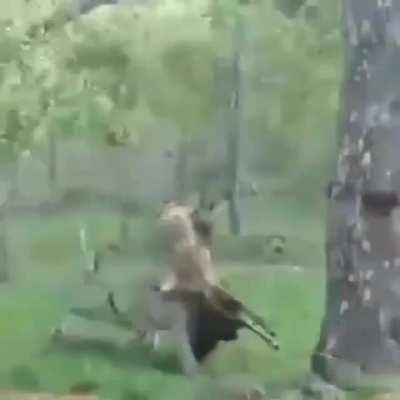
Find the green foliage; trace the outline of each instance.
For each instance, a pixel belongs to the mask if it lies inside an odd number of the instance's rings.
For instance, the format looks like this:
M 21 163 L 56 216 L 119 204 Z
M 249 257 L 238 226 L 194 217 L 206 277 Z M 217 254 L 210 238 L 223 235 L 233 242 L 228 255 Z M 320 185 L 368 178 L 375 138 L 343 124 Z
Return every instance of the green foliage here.
M 280 170 L 284 174 L 294 174 L 294 184 L 298 187 L 299 179 L 304 181 L 304 175 L 315 169 L 314 165 L 319 165 L 316 179 L 321 181 L 325 180 L 330 168 L 335 148 L 335 131 L 339 101 L 338 97 L 341 73 L 341 38 L 337 13 L 332 12 L 332 8 L 328 6 L 330 13 L 330 26 L 327 21 L 321 27 L 320 20 L 327 17 L 322 13 L 319 21 L 312 25 L 300 16 L 294 19 L 289 19 L 266 4 L 255 9 L 251 17 L 252 25 L 248 24 L 249 46 L 246 63 L 249 69 L 250 93 L 246 107 L 246 120 L 250 131 L 258 136 L 265 146 L 264 156 L 269 168 L 275 171 Z M 307 179 L 311 183 L 315 186 L 315 179 Z M 268 18 L 269 22 L 267 28 L 265 22 Z
M 167 76 L 172 79 L 174 84 L 186 86 L 188 90 L 198 93 L 201 97 L 210 98 L 210 90 L 204 92 L 205 87 L 210 89 L 212 78 L 212 64 L 214 55 L 210 46 L 210 43 L 204 42 L 193 43 L 189 41 L 182 40 L 182 41 L 175 43 L 165 50 L 162 60 Z
M 286 15 L 289 17 L 294 17 L 297 13 L 306 0 L 276 0 L 276 4 L 281 11 Z
M 288 18 L 277 9 L 275 0 L 244 4 L 222 0 L 210 2 L 197 0 L 189 2 L 169 1 L 140 8 L 130 7 L 107 7 L 63 25 L 66 3 L 61 1 L 55 4 L 33 0 L 27 3 L 20 0 L 1 21 L 0 70 L 0 138 L 13 144 L 16 151 L 45 143 L 47 135 L 56 133 L 62 136 L 74 135 L 99 143 L 105 143 L 109 131 L 128 132 L 124 143 L 133 145 L 166 135 L 159 127 L 167 121 L 192 141 L 195 135 L 203 135 L 214 124 L 218 111 L 215 100 L 216 89 L 215 72 L 215 57 L 222 56 L 229 65 L 233 49 L 235 19 L 241 14 L 244 29 L 243 76 L 245 90 L 243 131 L 257 144 L 258 153 L 253 154 L 254 162 L 264 166 L 262 173 L 273 171 L 291 175 L 296 186 L 311 169 L 316 173 L 312 181 L 323 182 L 330 168 L 334 146 L 334 131 L 338 105 L 338 91 L 341 72 L 341 40 L 337 3 L 326 0 L 319 3 L 317 16 L 310 21 L 306 16 L 305 5 L 299 8 L 295 18 Z M 38 31 L 36 36 L 27 35 L 32 27 L 50 17 L 52 21 L 48 31 Z

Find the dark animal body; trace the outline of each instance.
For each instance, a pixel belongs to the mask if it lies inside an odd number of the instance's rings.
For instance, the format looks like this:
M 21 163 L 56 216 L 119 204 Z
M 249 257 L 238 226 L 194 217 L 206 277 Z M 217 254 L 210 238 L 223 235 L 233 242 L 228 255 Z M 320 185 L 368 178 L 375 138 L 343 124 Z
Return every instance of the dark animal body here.
M 211 287 L 210 292 L 176 289 L 161 292 L 163 300 L 167 302 L 174 301 L 179 302 L 185 309 L 187 317 L 186 324 L 190 346 L 193 354 L 197 362 L 200 363 L 217 347 L 220 341 L 235 341 L 238 337 L 238 331 L 243 328 L 251 330 L 269 344 L 273 349 L 278 350 L 280 346 L 275 339 L 276 335 L 275 332 L 268 328 L 266 324 L 261 317 L 257 317 L 247 310 L 242 303 L 219 287 Z

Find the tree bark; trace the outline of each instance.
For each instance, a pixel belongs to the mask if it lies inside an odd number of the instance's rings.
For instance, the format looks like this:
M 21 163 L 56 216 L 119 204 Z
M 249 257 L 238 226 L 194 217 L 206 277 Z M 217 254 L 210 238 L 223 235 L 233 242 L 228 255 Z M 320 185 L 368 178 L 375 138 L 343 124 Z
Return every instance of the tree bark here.
M 327 270 L 325 314 L 321 328 L 320 339 L 312 359 L 312 369 L 331 382 L 342 385 L 343 371 L 348 371 L 348 366 L 359 373 L 391 373 L 400 371 L 400 212 L 398 194 L 400 187 L 400 92 L 397 84 L 400 67 L 400 3 L 386 0 L 343 0 L 343 20 L 346 43 L 346 69 L 342 92 L 342 113 L 339 131 L 339 151 L 335 181 L 331 183 L 328 191 L 329 203 L 326 245 Z

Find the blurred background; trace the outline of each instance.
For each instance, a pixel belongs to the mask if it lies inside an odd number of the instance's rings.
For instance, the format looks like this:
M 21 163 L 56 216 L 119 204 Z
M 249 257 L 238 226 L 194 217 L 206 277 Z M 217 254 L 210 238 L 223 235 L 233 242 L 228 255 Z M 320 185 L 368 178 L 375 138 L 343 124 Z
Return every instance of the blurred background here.
M 108 399 L 223 398 L 216 388 L 221 381 L 256 382 L 275 398 L 288 398 L 309 369 L 309 356 L 317 342 L 324 303 L 324 215 L 326 183 L 333 173 L 342 68 L 342 39 L 338 1 L 310 0 L 131 0 L 111 1 L 13 0 L 2 7 L 0 22 L 0 370 L 0 388 L 59 393 L 93 391 Z M 180 199 L 205 208 L 216 205 L 213 215 L 216 232 L 214 251 L 217 268 L 234 293 L 272 321 L 282 341 L 282 352 L 274 354 L 247 333 L 235 343 L 221 345 L 205 367 L 206 374 L 192 383 L 182 376 L 168 347 L 158 354 L 136 345 L 125 348 L 130 334 L 105 321 L 86 321 L 68 313 L 72 306 L 98 307 L 104 301 L 104 287 L 112 288 L 127 307 L 136 284 L 146 275 L 160 270 L 160 249 L 155 232 L 156 217 L 164 200 Z M 85 259 L 79 230 L 86 232 L 88 247 L 101 253 L 101 282 L 84 282 Z M 83 340 L 55 344 L 51 337 L 52 329 L 60 323 Z

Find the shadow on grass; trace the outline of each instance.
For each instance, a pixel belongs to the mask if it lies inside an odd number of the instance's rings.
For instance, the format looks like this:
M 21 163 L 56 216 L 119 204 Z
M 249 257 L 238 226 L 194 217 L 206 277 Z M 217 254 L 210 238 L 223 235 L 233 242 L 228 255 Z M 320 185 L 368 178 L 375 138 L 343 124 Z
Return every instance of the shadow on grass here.
M 138 342 L 132 343 L 128 345 L 120 346 L 114 343 L 108 341 L 97 339 L 90 339 L 84 338 L 77 340 L 71 341 L 59 339 L 57 341 L 51 342 L 44 352 L 45 355 L 56 353 L 67 355 L 76 355 L 89 354 L 95 357 L 99 357 L 119 366 L 123 365 L 144 368 L 152 368 L 171 375 L 180 375 L 181 371 L 177 357 L 172 351 L 153 351 L 150 347 Z

